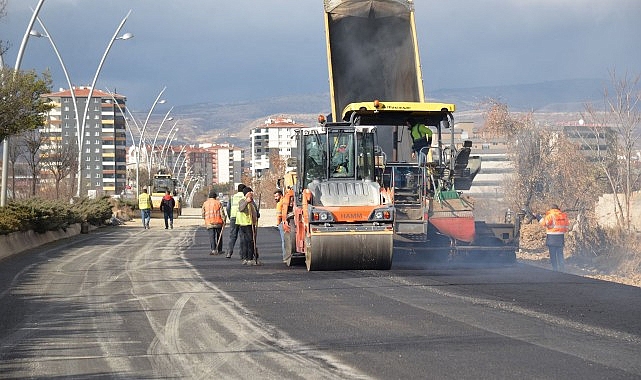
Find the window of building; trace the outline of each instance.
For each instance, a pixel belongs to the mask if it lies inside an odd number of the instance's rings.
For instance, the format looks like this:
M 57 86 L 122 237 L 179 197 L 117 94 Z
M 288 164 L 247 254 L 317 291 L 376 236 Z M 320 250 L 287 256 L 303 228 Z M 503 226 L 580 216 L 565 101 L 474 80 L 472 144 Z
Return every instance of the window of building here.
M 100 153 L 100 148 L 95 148 L 95 153 Z
M 91 153 L 90 152 L 90 148 L 87 148 L 85 152 L 87 154 Z

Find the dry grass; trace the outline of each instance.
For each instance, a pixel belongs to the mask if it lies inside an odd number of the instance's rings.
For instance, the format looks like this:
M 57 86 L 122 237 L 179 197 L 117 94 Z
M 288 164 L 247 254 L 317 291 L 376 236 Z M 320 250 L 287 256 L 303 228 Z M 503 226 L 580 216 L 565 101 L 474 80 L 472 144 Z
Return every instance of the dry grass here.
M 565 251 L 566 265 L 567 272 L 577 275 L 634 286 L 641 287 L 641 236 L 637 234 L 632 236 L 610 236 L 607 242 L 589 252 L 606 252 L 601 254 L 588 253 L 576 254 L 576 243 L 570 233 Z M 551 268 L 548 251 L 545 245 L 545 230 L 537 224 L 523 224 L 521 231 L 520 250 L 516 256 L 520 260 L 540 267 Z

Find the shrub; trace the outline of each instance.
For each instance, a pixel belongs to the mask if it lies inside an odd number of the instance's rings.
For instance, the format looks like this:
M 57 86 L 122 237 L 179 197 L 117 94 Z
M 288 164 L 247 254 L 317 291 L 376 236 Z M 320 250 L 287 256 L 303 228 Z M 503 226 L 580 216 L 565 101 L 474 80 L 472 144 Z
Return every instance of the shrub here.
M 41 233 L 48 231 L 63 230 L 73 224 L 85 222 L 98 226 L 102 225 L 112 217 L 112 207 L 109 196 L 97 199 L 84 198 L 74 204 L 69 204 L 55 200 L 47 200 L 39 198 L 11 201 L 0 213 L 0 234 L 8 234 L 12 232 L 32 230 Z
M 73 210 L 80 216 L 82 221 L 97 226 L 105 225 L 105 221 L 109 220 L 113 215 L 111 197 L 105 196 L 97 199 L 84 198 L 72 205 Z

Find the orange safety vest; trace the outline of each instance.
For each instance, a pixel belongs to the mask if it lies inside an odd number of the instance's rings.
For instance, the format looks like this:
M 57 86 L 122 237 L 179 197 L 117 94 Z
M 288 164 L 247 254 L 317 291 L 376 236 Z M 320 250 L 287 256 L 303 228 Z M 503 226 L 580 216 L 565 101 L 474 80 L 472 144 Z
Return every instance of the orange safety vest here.
M 567 233 L 569 229 L 569 220 L 567 214 L 558 209 L 550 209 L 542 219 L 541 218 L 540 224 L 545 227 L 547 234 L 554 234 L 558 235 Z
M 210 198 L 203 205 L 203 212 L 206 225 L 216 225 L 214 224 L 222 225 L 224 221 L 222 211 L 222 203 L 216 199 Z

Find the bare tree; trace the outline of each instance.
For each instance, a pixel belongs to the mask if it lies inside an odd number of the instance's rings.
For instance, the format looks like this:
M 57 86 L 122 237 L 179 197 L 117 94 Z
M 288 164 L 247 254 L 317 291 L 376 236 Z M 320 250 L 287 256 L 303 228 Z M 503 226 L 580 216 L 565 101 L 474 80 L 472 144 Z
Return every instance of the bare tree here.
M 35 196 L 42 166 L 40 158 L 40 149 L 44 142 L 44 140 L 37 129 L 33 129 L 22 134 L 22 141 L 25 147 L 25 151 L 24 156 L 28 165 L 32 179 L 31 195 Z
M 607 87 L 604 91 L 604 110 L 599 110 L 592 104 L 586 104 L 586 114 L 587 120 L 599 142 L 594 148 L 601 177 L 606 179 L 610 191 L 613 195 L 614 208 L 618 227 L 630 234 L 631 229 L 631 204 L 632 194 L 640 185 L 638 168 L 634 168 L 635 156 L 635 148 L 638 144 L 641 122 L 641 99 L 640 76 L 631 77 L 626 74 L 620 79 L 614 71 L 610 71 L 610 77 L 612 88 L 612 94 Z
M 50 139 L 48 148 L 41 159 L 42 167 L 47 170 L 52 174 L 55 184 L 56 199 L 60 199 L 60 185 L 62 181 L 76 171 L 77 167 L 77 147 L 75 143 L 67 144 L 63 144 L 58 141 L 51 141 Z
M 17 163 L 20 159 L 24 152 L 23 153 L 24 145 L 13 143 L 15 144 L 9 144 L 9 149 L 8 153 L 9 159 L 9 164 L 11 171 L 11 176 L 12 182 L 11 189 L 12 199 L 15 199 L 16 187 L 16 167 Z
M 286 158 L 279 155 L 277 150 L 274 150 L 269 153 L 269 170 L 264 171 L 262 177 L 253 179 L 253 189 L 256 194 L 264 194 L 260 201 L 270 205 L 270 207 L 275 207 L 275 203 L 272 196 L 273 192 L 277 189 L 277 182 L 279 178 L 282 178 L 285 172 Z
M 0 0 L 0 19 L 4 18 L 6 15 L 7 0 Z M 3 56 L 6 51 L 8 50 L 8 46 L 6 42 L 1 40 L 0 41 L 0 56 Z

